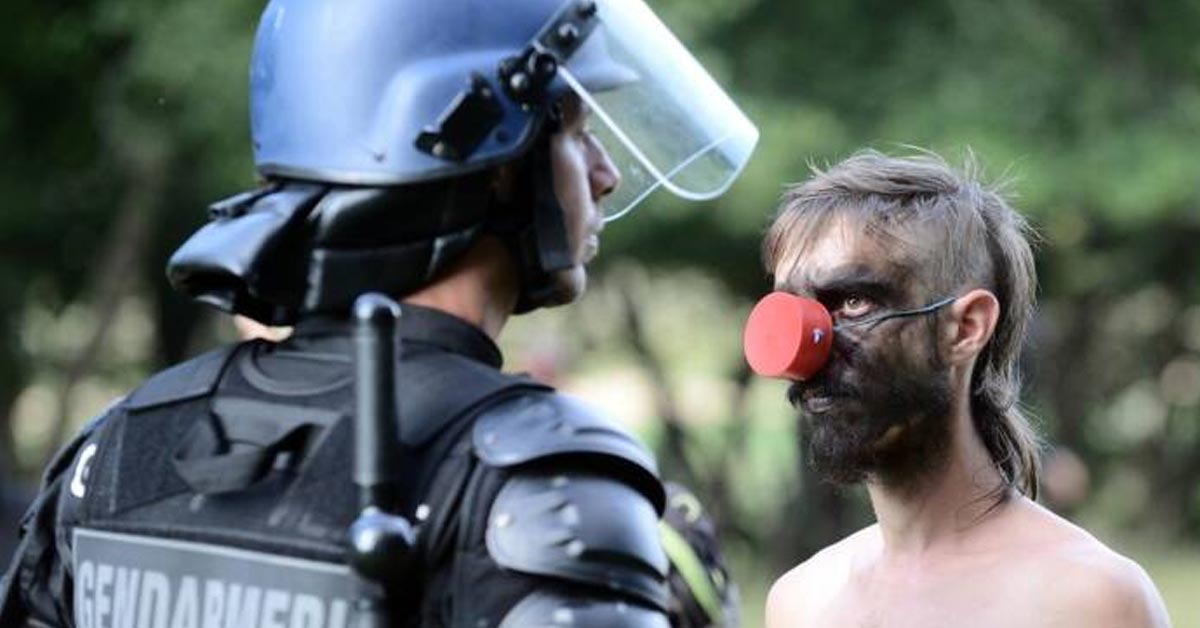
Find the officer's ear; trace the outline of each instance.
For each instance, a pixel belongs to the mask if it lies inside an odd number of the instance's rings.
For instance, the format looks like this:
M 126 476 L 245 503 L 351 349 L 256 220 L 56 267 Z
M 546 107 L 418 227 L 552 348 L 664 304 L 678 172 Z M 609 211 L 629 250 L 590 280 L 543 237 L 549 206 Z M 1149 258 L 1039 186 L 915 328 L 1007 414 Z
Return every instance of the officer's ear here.
M 960 297 L 950 305 L 948 317 L 943 326 L 944 353 L 948 362 L 952 364 L 964 364 L 971 361 L 982 352 L 993 336 L 1000 313 L 1000 306 L 996 297 L 992 292 L 982 289 L 974 289 Z

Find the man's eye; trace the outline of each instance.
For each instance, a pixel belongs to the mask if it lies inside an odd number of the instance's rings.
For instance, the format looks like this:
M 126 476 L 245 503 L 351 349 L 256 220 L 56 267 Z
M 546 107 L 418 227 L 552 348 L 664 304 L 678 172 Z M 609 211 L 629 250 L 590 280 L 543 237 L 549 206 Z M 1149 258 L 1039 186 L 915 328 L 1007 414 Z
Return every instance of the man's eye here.
M 868 298 L 860 295 L 849 295 L 842 299 L 838 312 L 841 315 L 847 318 L 854 318 L 862 316 L 870 312 L 874 305 L 872 301 Z

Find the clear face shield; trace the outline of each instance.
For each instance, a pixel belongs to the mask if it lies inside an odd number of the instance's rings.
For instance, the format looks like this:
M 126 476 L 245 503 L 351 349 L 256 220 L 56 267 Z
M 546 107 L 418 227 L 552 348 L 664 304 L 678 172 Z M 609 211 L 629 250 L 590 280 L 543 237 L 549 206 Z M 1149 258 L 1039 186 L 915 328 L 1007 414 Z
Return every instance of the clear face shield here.
M 623 178 L 619 188 L 604 200 L 605 221 L 611 221 L 629 212 L 660 186 L 683 199 L 699 201 L 715 198 L 727 190 L 748 161 L 760 134 L 755 126 L 690 53 L 641 0 L 597 0 L 598 26 L 559 70 L 559 76 L 592 109 L 591 130 L 606 149 Z

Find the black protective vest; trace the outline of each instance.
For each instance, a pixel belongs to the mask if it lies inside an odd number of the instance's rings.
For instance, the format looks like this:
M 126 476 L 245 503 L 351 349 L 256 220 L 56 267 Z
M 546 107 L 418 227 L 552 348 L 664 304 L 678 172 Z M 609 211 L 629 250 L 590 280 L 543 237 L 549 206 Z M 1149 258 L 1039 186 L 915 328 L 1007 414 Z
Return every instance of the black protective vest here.
M 55 607 L 61 624 L 92 628 L 146 625 L 280 626 L 346 628 L 353 626 L 354 577 L 343 564 L 346 529 L 359 513 L 351 477 L 353 388 L 349 337 L 342 322 L 321 321 L 299 328 L 297 338 L 278 346 L 255 341 L 214 351 L 158 374 L 116 406 L 72 448 L 73 465 L 59 471 L 57 513 L 33 517 L 32 528 L 52 526 L 57 564 L 26 557 L 22 587 L 35 591 L 44 573 L 59 573 L 50 595 L 71 598 L 71 604 L 31 601 L 44 618 Z M 477 330 L 443 314 L 406 305 L 397 380 L 402 445 L 397 453 L 406 469 L 398 513 L 421 524 L 417 550 L 422 573 L 388 591 L 387 598 L 409 625 L 514 625 L 573 606 L 627 626 L 662 626 L 664 561 L 653 524 L 663 499 L 651 458 L 627 435 L 528 379 L 501 374 L 496 348 Z M 584 514 L 583 526 L 561 526 L 561 509 Z

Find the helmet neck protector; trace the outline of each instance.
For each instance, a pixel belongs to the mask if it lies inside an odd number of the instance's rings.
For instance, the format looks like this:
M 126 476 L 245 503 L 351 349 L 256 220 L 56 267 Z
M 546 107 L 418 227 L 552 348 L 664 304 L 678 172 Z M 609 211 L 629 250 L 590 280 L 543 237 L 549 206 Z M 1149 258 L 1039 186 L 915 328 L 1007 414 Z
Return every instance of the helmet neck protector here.
M 464 252 L 481 232 L 490 199 L 489 173 L 480 173 L 451 180 L 397 187 L 335 187 L 299 181 L 284 181 L 216 203 L 210 209 L 210 222 L 190 237 L 170 258 L 166 274 L 176 290 L 227 312 L 241 314 L 270 325 L 294 324 L 301 312 L 348 312 L 354 298 L 369 289 L 400 297 L 426 285 Z

